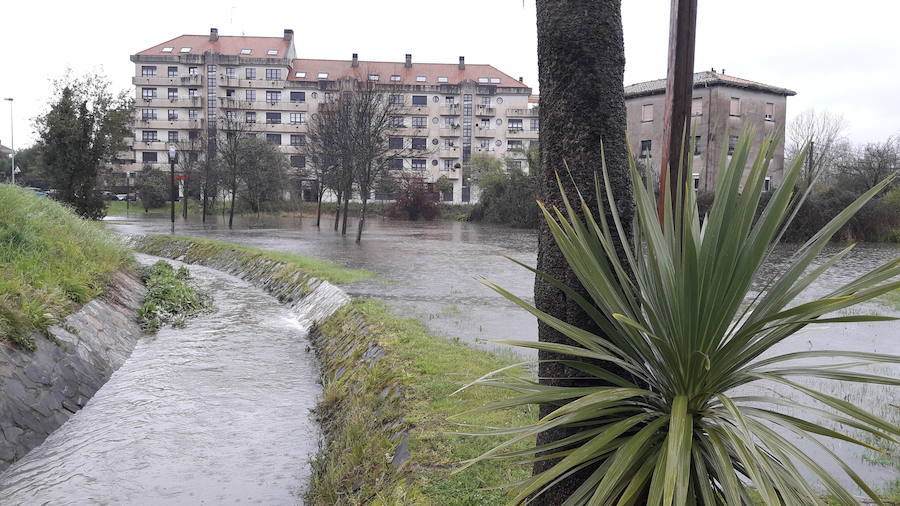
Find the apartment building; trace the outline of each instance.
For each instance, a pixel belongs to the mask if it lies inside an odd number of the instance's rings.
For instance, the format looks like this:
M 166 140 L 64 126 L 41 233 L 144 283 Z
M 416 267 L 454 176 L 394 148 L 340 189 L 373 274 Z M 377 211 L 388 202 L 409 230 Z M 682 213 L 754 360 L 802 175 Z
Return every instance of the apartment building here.
M 791 90 L 736 77 L 712 70 L 694 74 L 691 121 L 694 146 L 692 176 L 694 188 L 700 191 L 710 191 L 714 189 L 720 157 L 723 149 L 730 155 L 743 128 L 753 126 L 756 132 L 752 153 L 757 151 L 764 136 L 774 132 L 784 134 L 787 97 L 797 94 Z M 627 114 L 627 127 L 631 148 L 635 156 L 658 172 L 663 144 L 663 128 L 666 79 L 661 79 L 625 86 L 625 95 Z M 774 188 L 782 181 L 784 158 L 784 141 L 782 135 L 769 168 L 767 188 Z
M 282 37 L 220 36 L 214 27 L 207 36 L 183 35 L 130 56 L 135 68 L 134 163 L 122 169 L 136 171 L 145 166 L 168 167 L 166 151 L 171 143 L 179 144 L 203 137 L 213 139 L 223 119 L 242 122 L 253 132 L 280 146 L 295 170 L 302 171 L 308 163 L 303 148 L 309 120 L 314 117 L 319 105 L 335 99 L 345 79 L 373 82 L 399 109 L 392 121 L 395 129 L 389 143 L 405 155 L 391 162 L 393 169 L 418 172 L 430 183 L 445 175 L 455 188 L 443 196 L 446 201 L 462 202 L 470 200 L 465 171 L 472 153 L 481 151 L 512 158 L 510 162 L 528 170 L 523 150 L 538 139 L 538 109 L 529 106 L 531 91 L 525 84 L 490 65 L 467 64 L 461 55 L 457 64 L 416 63 L 408 53 L 402 62 L 363 61 L 355 53 L 350 60 L 297 59 L 292 30 L 286 29 Z

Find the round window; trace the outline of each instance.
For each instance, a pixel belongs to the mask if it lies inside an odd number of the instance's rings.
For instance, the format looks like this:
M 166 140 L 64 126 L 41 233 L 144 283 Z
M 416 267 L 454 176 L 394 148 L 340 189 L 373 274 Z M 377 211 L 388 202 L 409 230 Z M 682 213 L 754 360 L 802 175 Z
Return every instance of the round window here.
M 501 139 L 500 141 L 499 139 L 495 141 L 495 145 L 498 147 L 500 147 L 502 143 L 501 144 Z
M 501 118 L 497 118 L 496 120 L 496 124 L 499 125 L 503 124 L 502 123 L 502 119 Z
M 438 160 L 432 160 L 432 166 L 437 166 L 438 164 Z
M 316 119 L 318 118 L 318 114 L 316 113 L 312 113 L 311 116 L 311 118 L 315 120 Z
M 433 145 L 437 145 L 439 142 L 440 141 L 436 138 L 431 140 Z
M 498 104 L 502 104 L 503 102 L 503 98 L 501 97 L 497 97 L 496 99 L 496 103 Z
M 317 99 L 317 92 L 312 92 L 311 95 L 312 99 Z
M 433 96 L 433 99 L 432 99 L 434 103 L 438 103 L 440 99 L 438 96 Z
M 432 124 L 438 124 L 439 120 L 437 117 L 433 117 L 435 118 L 432 118 Z

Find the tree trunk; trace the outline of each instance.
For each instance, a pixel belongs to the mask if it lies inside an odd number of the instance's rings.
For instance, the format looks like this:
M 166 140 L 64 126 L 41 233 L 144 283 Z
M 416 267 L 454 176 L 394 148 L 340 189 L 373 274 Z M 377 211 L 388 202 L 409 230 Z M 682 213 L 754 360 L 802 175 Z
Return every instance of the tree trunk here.
M 233 223 L 234 209 L 235 205 L 236 189 L 236 179 L 232 179 L 231 196 L 231 202 L 229 214 L 229 221 L 228 223 L 229 229 L 232 228 Z
M 361 198 L 362 202 L 361 205 L 360 216 L 358 224 L 358 229 L 356 239 L 357 244 L 361 242 L 361 237 L 363 232 L 366 216 L 367 209 L 368 193 L 367 191 L 361 191 Z
M 340 211 L 343 193 L 339 191 L 337 194 L 337 204 L 335 212 L 334 231 L 337 231 L 339 226 L 340 220 Z
M 352 190 L 348 189 L 345 193 L 343 212 L 341 231 L 341 235 L 345 237 L 347 230 L 348 214 L 349 206 L 349 202 L 351 198 L 352 194 Z
M 208 201 L 208 187 L 205 182 L 202 187 L 202 220 L 201 218 L 202 224 L 206 222 L 207 211 Z
M 629 227 L 633 212 L 625 133 L 626 117 L 623 92 L 624 54 L 620 0 L 537 0 L 537 31 L 541 102 L 539 111 L 541 127 L 539 135 L 543 170 L 539 190 L 541 199 L 547 206 L 563 206 L 556 178 L 557 171 L 561 174 L 569 201 L 579 202 L 563 164 L 564 160 L 590 209 L 598 209 L 593 177 L 601 168 L 601 141 L 603 142 L 609 175 L 623 224 Z M 576 303 L 566 298 L 564 293 L 538 278 L 535 282 L 535 303 L 538 308 L 569 323 L 593 332 L 600 331 Z M 588 296 L 553 240 L 546 222 L 540 219 L 537 268 Z M 541 384 L 560 386 L 580 385 L 586 381 L 572 378 L 583 374 L 556 362 L 540 362 L 539 373 Z M 574 474 L 543 494 L 532 504 L 553 505 L 562 503 L 594 470 L 590 468 Z M 546 325 L 539 323 L 539 340 L 543 342 L 576 344 Z M 541 445 L 569 436 L 579 429 L 560 428 L 538 434 L 537 444 Z M 549 460 L 534 464 L 535 474 L 550 468 L 558 460 Z M 557 354 L 540 351 L 539 360 L 552 360 L 564 358 Z M 547 414 L 557 406 L 541 405 L 540 416 Z
M 322 211 L 322 199 L 323 193 L 320 193 L 317 188 L 317 200 L 316 223 L 316 228 L 320 228 L 321 217 Z

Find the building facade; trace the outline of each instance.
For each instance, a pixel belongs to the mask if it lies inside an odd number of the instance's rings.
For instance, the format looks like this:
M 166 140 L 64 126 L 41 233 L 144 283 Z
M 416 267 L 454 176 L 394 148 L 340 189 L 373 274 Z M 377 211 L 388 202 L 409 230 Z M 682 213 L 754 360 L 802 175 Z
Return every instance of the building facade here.
M 742 130 L 748 126 L 756 129 L 752 153 L 756 152 L 765 136 L 774 132 L 782 134 L 769 168 L 768 181 L 769 188 L 774 188 L 782 181 L 784 158 L 784 131 L 786 115 L 786 97 L 796 95 L 794 91 L 743 79 L 717 72 L 713 70 L 694 74 L 691 125 L 694 148 L 692 166 L 693 185 L 699 191 L 710 191 L 714 189 L 720 158 L 723 151 L 729 156 Z M 625 95 L 627 114 L 627 124 L 630 146 L 635 156 L 658 174 L 663 142 L 664 105 L 666 80 L 662 79 L 625 86 Z
M 345 79 L 373 82 L 398 108 L 391 141 L 405 156 L 391 162 L 394 169 L 420 173 L 430 183 L 445 175 L 453 184 L 453 191 L 443 198 L 457 202 L 468 201 L 469 193 L 464 173 L 473 152 L 489 152 L 527 170 L 524 150 L 538 139 L 538 110 L 529 106 L 530 87 L 492 66 L 467 64 L 462 56 L 453 64 L 416 63 L 408 53 L 403 62 L 362 61 L 354 53 L 350 60 L 297 59 L 292 30 L 285 30 L 282 37 L 220 36 L 214 27 L 208 36 L 183 35 L 130 56 L 135 66 L 135 115 L 132 165 L 122 165 L 122 170 L 137 171 L 146 166 L 161 168 L 169 166 L 166 152 L 170 144 L 183 145 L 202 138 L 214 139 L 222 120 L 242 122 L 248 130 L 281 147 L 294 170 L 302 171 L 308 163 L 303 148 L 309 120 L 314 117 L 319 105 L 335 99 Z M 216 144 L 208 142 L 211 152 Z

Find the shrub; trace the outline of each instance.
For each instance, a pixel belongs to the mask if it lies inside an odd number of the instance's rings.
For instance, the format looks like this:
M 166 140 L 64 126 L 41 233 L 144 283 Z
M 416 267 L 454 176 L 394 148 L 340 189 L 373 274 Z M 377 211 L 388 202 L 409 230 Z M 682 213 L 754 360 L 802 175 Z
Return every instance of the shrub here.
M 825 453 L 875 502 L 881 501 L 849 465 L 816 438 L 831 438 L 878 451 L 878 445 L 897 444 L 900 428 L 848 402 L 804 385 L 803 379 L 826 379 L 897 386 L 898 380 L 853 369 L 866 363 L 898 363 L 894 355 L 816 349 L 779 355 L 769 353 L 774 346 L 809 325 L 838 322 L 884 321 L 896 318 L 873 315 L 834 316 L 830 314 L 900 288 L 900 257 L 863 275 L 817 300 L 791 305 L 800 292 L 853 248 L 849 246 L 809 272 L 810 266 L 836 232 L 889 182 L 888 178 L 852 202 L 799 249 L 791 266 L 774 276 L 759 297 L 753 297 L 753 283 L 792 211 L 792 189 L 802 169 L 806 149 L 786 172 L 784 184 L 773 194 L 757 219 L 756 215 L 774 137 L 765 138 L 742 190 L 741 177 L 750 156 L 752 130 L 740 137 L 731 161 L 720 170 L 715 200 L 701 229 L 695 193 L 686 185 L 680 198 L 665 197 L 666 218 L 661 225 L 652 188 L 645 187 L 632 158 L 630 166 L 636 205 L 635 239 L 625 236 L 614 206 L 609 211 L 615 219 L 597 221 L 585 205 L 583 219 L 567 200 L 563 210 L 541 208 L 554 239 L 590 298 L 586 299 L 560 281 L 550 280 L 590 315 L 604 335 L 582 330 L 550 316 L 493 283 L 488 285 L 572 340 L 573 344 L 509 341 L 505 342 L 563 355 L 558 361 L 595 380 L 594 386 L 550 386 L 496 372 L 473 382 L 516 391 L 512 398 L 477 408 L 475 412 L 542 404 L 556 407 L 534 425 L 501 430 L 514 437 L 466 464 L 497 458 L 522 459 L 535 454 L 540 459 L 556 459 L 553 466 L 518 485 L 513 502 L 525 502 L 575 471 L 590 469 L 589 475 L 571 495 L 566 504 L 752 504 L 748 484 L 767 505 L 820 504 L 819 493 L 800 470 L 805 467 L 841 505 L 857 503 L 824 466 L 784 437 L 783 433 L 797 434 Z M 573 436 L 525 452 L 509 450 L 510 445 L 555 427 L 579 428 Z M 866 433 L 862 439 L 789 414 L 785 411 L 825 417 Z M 764 388 L 747 395 L 734 390 L 777 384 L 813 402 L 803 402 L 769 394 Z M 625 246 L 626 260 L 621 262 L 615 249 L 618 240 Z M 608 201 L 615 201 L 607 182 Z M 606 216 L 601 200 L 598 216 Z
M 144 332 L 156 332 L 165 323 L 172 322 L 174 326 L 179 327 L 183 326 L 186 319 L 212 310 L 212 300 L 209 295 L 196 289 L 187 282 L 190 277 L 189 271 L 183 266 L 176 270 L 167 262 L 160 260 L 154 264 L 141 270 L 141 277 L 147 286 L 147 293 L 144 302 L 138 310 L 138 320 Z
M 404 176 L 398 182 L 398 190 L 394 202 L 387 209 L 388 216 L 395 219 L 405 219 L 411 221 L 416 221 L 421 218 L 429 221 L 440 215 L 440 204 L 435 194 L 429 191 L 427 184 L 421 176 Z
M 137 196 L 146 211 L 152 209 L 161 207 L 171 199 L 170 192 L 170 176 L 162 171 L 150 168 L 145 168 L 140 174 L 140 180 L 136 187 Z

